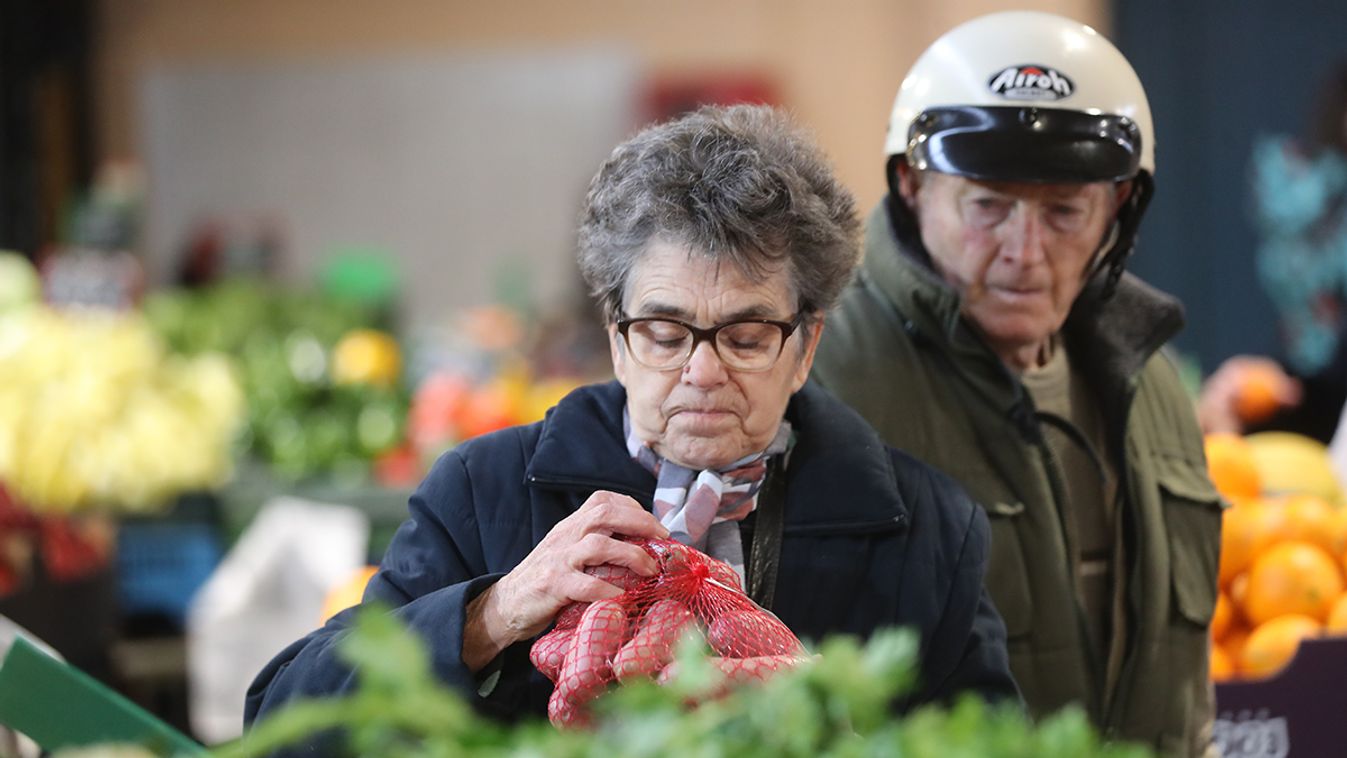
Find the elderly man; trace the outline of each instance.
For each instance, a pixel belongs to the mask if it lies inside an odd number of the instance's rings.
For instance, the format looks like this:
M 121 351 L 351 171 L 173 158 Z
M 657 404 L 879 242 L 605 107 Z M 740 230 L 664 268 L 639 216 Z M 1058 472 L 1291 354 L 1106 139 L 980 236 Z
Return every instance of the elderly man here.
M 1107 736 L 1137 740 L 1173 754 L 1205 751 L 1212 704 L 1207 679 L 1207 630 L 1216 599 L 1221 500 L 1208 480 L 1192 403 L 1160 348 L 1182 325 L 1180 304 L 1122 271 L 1152 187 L 1154 140 L 1145 92 L 1131 66 L 1113 46 L 1089 27 L 1046 13 L 1011 12 L 982 17 L 949 31 L 920 57 L 898 91 L 887 140 L 889 195 L 868 219 L 864 268 L 833 319 L 817 360 L 816 376 L 896 445 L 952 475 L 989 514 L 994 534 L 988 588 L 1006 623 L 1012 670 L 1033 714 L 1047 714 L 1069 703 L 1081 704 Z
M 364 597 L 394 606 L 394 614 L 428 641 L 436 674 L 486 712 L 508 717 L 545 713 L 552 684 L 529 663 L 529 646 L 568 604 L 616 597 L 620 589 L 583 569 L 613 563 L 648 577 L 656 568 L 649 554 L 618 536 L 679 538 L 745 573 L 750 594 L 804 639 L 840 632 L 862 635 L 893 624 L 916 627 L 923 645 L 920 703 L 971 689 L 992 698 L 1016 696 L 1005 658 L 1004 630 L 982 586 L 989 539 L 986 518 L 952 481 L 885 445 L 854 412 L 808 381 L 825 314 L 852 278 L 859 255 L 854 203 L 807 140 L 770 108 L 738 107 L 703 111 L 644 131 L 617 148 L 591 184 L 580 234 L 580 264 L 587 282 L 604 308 L 616 382 L 579 389 L 560 402 L 542 422 L 473 439 L 442 457 L 410 501 L 411 519 L 398 531 Z M 341 692 L 352 680 L 331 652 L 351 618 L 348 611 L 282 652 L 258 677 L 248 697 L 249 721 L 295 697 Z

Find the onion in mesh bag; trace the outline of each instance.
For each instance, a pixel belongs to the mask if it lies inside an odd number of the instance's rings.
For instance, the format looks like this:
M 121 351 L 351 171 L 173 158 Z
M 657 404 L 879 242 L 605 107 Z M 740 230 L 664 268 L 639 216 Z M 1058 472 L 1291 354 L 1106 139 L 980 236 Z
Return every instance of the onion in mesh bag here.
M 557 726 L 580 726 L 588 722 L 588 704 L 612 682 L 644 677 L 663 682 L 674 676 L 673 660 L 679 640 L 689 631 L 703 636 L 718 655 L 712 662 L 726 675 L 724 684 L 714 695 L 743 683 L 760 681 L 802 659 L 805 653 L 798 639 L 780 620 L 754 603 L 742 590 L 738 575 L 731 567 L 677 541 L 634 539 L 658 563 L 658 573 L 644 578 L 622 567 L 607 565 L 586 568 L 586 572 L 625 590 L 619 597 L 594 603 L 574 603 L 561 610 L 552 631 L 536 640 L 530 654 L 534 665 L 556 684 L 549 705 L 549 717 Z

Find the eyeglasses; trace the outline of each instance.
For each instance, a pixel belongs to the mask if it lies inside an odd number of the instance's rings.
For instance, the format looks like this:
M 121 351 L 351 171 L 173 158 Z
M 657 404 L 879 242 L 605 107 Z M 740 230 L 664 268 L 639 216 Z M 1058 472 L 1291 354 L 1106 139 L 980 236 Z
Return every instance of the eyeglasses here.
M 770 369 L 783 351 L 785 342 L 804 320 L 802 312 L 789 322 L 764 319 L 747 319 L 728 322 L 704 329 L 673 319 L 653 317 L 643 318 L 621 318 L 616 323 L 617 330 L 623 337 L 633 358 L 638 364 L 653 370 L 670 370 L 680 368 L 689 361 L 699 343 L 709 341 L 722 363 L 729 369 L 744 372 L 758 372 Z

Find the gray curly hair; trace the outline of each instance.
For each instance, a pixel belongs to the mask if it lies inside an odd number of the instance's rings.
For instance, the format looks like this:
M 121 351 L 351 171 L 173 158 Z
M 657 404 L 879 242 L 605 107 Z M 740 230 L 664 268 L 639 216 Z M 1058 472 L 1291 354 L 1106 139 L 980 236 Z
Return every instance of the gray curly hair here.
M 632 271 L 654 240 L 679 244 L 719 262 L 730 262 L 751 276 L 763 276 L 785 261 L 801 312 L 809 318 L 832 307 L 852 277 L 860 259 L 859 228 L 853 196 L 836 181 L 821 151 L 781 112 L 768 106 L 707 106 L 681 118 L 647 128 L 617 147 L 590 184 L 579 228 L 579 266 L 592 295 L 597 298 L 609 323 L 620 317 L 624 290 Z

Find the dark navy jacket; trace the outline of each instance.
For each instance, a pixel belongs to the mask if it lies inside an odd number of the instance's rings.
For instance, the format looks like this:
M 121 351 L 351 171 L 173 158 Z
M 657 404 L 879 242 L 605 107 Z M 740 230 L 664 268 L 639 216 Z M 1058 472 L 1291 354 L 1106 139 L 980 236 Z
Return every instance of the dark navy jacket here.
M 941 700 L 968 689 L 992 699 L 1019 697 L 1008 669 L 1004 627 L 982 586 L 990 539 L 987 518 L 950 478 L 881 443 L 875 432 L 851 410 L 811 381 L 791 399 L 787 414 L 797 438 L 786 469 L 785 520 L 773 611 L 801 638 L 816 641 L 833 632 L 867 636 L 881 627 L 900 625 L 915 627 L 922 637 L 922 684 L 911 703 Z M 655 479 L 628 455 L 623 430 L 624 389 L 615 382 L 578 389 L 563 400 L 540 423 L 501 431 L 464 443 L 442 457 L 410 500 L 410 519 L 400 527 L 364 597 L 394 605 L 398 617 L 428 642 L 436 674 L 487 713 L 503 717 L 545 713 L 551 685 L 528 661 L 529 640 L 505 650 L 499 682 L 487 698 L 479 697 L 477 680 L 460 659 L 466 603 L 519 563 L 556 523 L 574 511 L 597 489 L 625 493 L 650 508 Z M 352 613 L 348 610 L 280 653 L 257 677 L 248 694 L 246 720 L 250 722 L 296 697 L 339 693 L 354 685 L 351 675 L 333 656 L 334 643 L 341 638 Z

